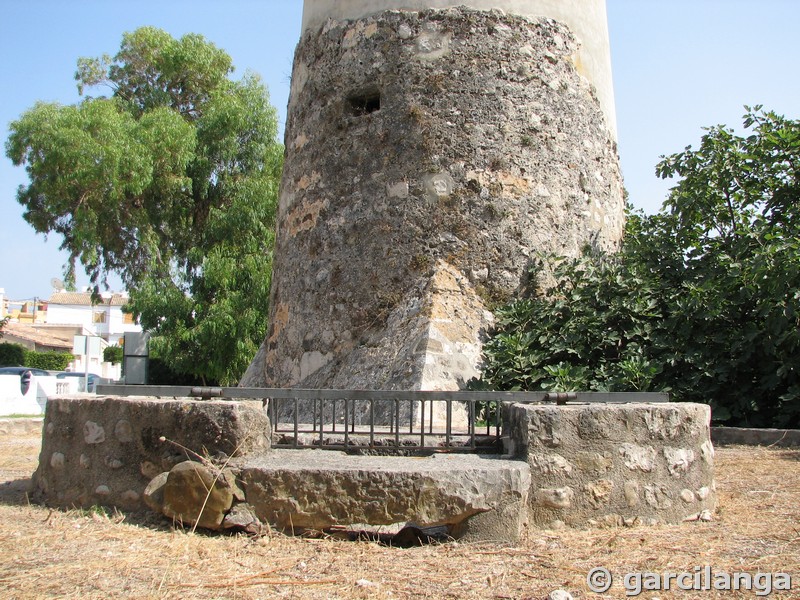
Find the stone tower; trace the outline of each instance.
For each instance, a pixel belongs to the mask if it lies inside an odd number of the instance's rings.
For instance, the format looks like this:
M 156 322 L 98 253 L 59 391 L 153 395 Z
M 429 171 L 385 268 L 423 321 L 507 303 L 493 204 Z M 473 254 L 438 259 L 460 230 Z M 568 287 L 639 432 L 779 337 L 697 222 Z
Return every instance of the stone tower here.
M 586 244 L 610 250 L 617 246 L 623 230 L 623 198 L 617 153 L 605 0 L 305 0 L 302 36 L 295 55 L 286 132 L 286 160 L 280 199 L 268 335 L 241 384 L 247 386 L 364 389 L 460 389 L 477 371 L 482 340 L 492 321 L 490 309 L 525 287 L 529 270 L 539 254 L 577 255 Z

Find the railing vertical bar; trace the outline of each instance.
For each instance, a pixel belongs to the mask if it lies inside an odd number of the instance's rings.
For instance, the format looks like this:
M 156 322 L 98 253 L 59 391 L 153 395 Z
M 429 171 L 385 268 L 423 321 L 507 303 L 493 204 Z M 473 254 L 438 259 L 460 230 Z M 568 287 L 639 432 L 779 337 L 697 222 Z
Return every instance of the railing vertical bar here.
M 294 411 L 293 420 L 294 438 L 293 447 L 298 449 L 299 445 L 299 400 L 296 396 L 294 399 Z
M 451 446 L 452 424 L 452 400 L 449 399 L 445 400 L 446 404 L 446 423 L 445 438 L 446 440 L 445 447 L 449 448 Z
M 272 432 L 288 434 L 291 430 L 294 436 L 291 443 L 276 437 L 275 447 L 303 448 L 309 443 L 300 438 L 300 434 L 310 433 L 316 447 L 353 448 L 361 443 L 354 437 L 357 433 L 357 418 L 365 426 L 363 434 L 372 448 L 380 446 L 383 433 L 387 435 L 391 447 L 398 452 L 405 448 L 403 440 L 404 431 L 417 438 L 419 446 L 408 446 L 437 451 L 438 443 L 429 443 L 429 435 L 441 440 L 442 450 L 472 452 L 483 448 L 482 433 L 485 425 L 486 442 L 493 440 L 498 446 L 501 440 L 502 408 L 507 399 L 483 396 L 471 397 L 467 394 L 463 398 L 447 393 L 441 395 L 417 392 L 389 394 L 378 392 L 373 396 L 360 390 L 351 395 L 337 391 L 328 392 L 323 390 L 317 394 L 299 393 L 295 395 L 277 393 L 275 397 L 262 397 L 262 402 L 270 404 L 264 408 L 272 421 Z M 454 404 L 465 408 L 467 415 L 466 429 L 455 424 Z M 445 414 L 437 418 L 436 402 L 445 402 Z M 406 428 L 401 414 L 406 402 L 410 408 Z M 292 421 L 287 423 L 286 402 L 291 402 Z M 310 415 L 313 428 L 307 429 L 304 423 Z M 303 405 L 313 409 L 311 414 L 301 411 Z M 477 420 L 483 417 L 486 422 L 480 426 Z M 334 433 L 333 441 L 326 438 Z M 363 407 L 359 417 L 359 404 Z M 340 409 L 342 421 L 338 422 Z M 341 433 L 342 439 L 335 441 Z M 363 406 L 368 401 L 370 406 Z
M 500 435 L 501 415 L 501 404 L 499 401 L 495 401 L 495 437 L 499 440 Z
M 323 424 L 324 420 L 324 408 L 325 402 L 324 398 L 319 400 L 320 409 L 319 416 L 320 414 L 319 439 L 319 446 L 322 447 L 324 446 L 324 437 L 325 429 Z
M 425 444 L 425 406 L 426 402 L 423 398 L 419 401 L 420 409 L 420 446 L 424 448 Z M 413 409 L 412 412 L 413 415 Z
M 344 443 L 346 450 L 349 446 L 349 437 L 348 422 L 349 402 L 349 398 L 345 398 L 344 401 Z
M 474 449 L 476 448 L 476 427 L 475 423 L 476 415 L 476 405 L 474 400 L 467 401 L 468 411 L 468 431 L 470 438 L 470 447 Z
M 369 398 L 370 410 L 370 442 L 369 447 L 372 448 L 374 447 L 374 398 Z
M 267 408 L 267 412 L 269 417 L 272 429 L 271 434 L 278 431 L 279 429 L 277 422 L 277 407 L 274 405 L 276 404 L 274 400 L 268 399 L 270 400 L 264 400 L 268 402 Z
M 273 400 L 270 400 L 268 406 L 268 413 L 273 429 L 277 431 L 277 412 L 275 404 L 277 403 Z

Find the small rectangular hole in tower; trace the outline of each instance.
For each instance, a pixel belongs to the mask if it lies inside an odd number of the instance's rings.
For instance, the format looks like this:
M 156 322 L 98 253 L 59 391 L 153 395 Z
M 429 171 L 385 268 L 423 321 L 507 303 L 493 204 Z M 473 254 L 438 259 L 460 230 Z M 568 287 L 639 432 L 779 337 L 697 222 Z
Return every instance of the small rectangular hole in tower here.
M 351 116 L 359 117 L 379 111 L 381 107 L 381 96 L 379 91 L 372 91 L 367 93 L 352 96 L 348 98 L 349 109 Z

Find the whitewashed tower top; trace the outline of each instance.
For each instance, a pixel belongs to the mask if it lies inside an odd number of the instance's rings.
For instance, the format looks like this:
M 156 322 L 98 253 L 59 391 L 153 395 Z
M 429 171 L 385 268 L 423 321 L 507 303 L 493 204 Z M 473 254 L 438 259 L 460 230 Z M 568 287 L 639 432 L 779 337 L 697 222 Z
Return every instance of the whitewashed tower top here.
M 387 10 L 422 10 L 430 8 L 438 9 L 461 6 L 482 10 L 499 9 L 509 13 L 529 17 L 549 17 L 567 25 L 580 42 L 581 48 L 575 57 L 576 69 L 594 85 L 610 132 L 616 139 L 616 123 L 608 26 L 605 0 L 383 0 L 304 0 L 303 29 L 320 27 L 327 19 L 357 19 Z

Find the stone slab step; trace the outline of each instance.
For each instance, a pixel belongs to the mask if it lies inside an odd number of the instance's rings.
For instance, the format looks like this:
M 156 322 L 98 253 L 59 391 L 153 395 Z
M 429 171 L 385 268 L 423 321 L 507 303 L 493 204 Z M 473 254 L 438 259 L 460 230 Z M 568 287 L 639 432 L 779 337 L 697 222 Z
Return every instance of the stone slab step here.
M 424 457 L 378 456 L 355 456 L 328 450 L 277 450 L 267 454 L 245 457 L 238 466 L 247 501 L 261 520 L 284 530 L 311 530 L 322 531 L 337 527 L 354 525 L 387 526 L 407 525 L 422 529 L 446 526 L 454 537 L 472 537 L 476 539 L 518 539 L 526 519 L 526 506 L 530 481 L 530 468 L 527 462 L 484 455 L 443 454 Z

